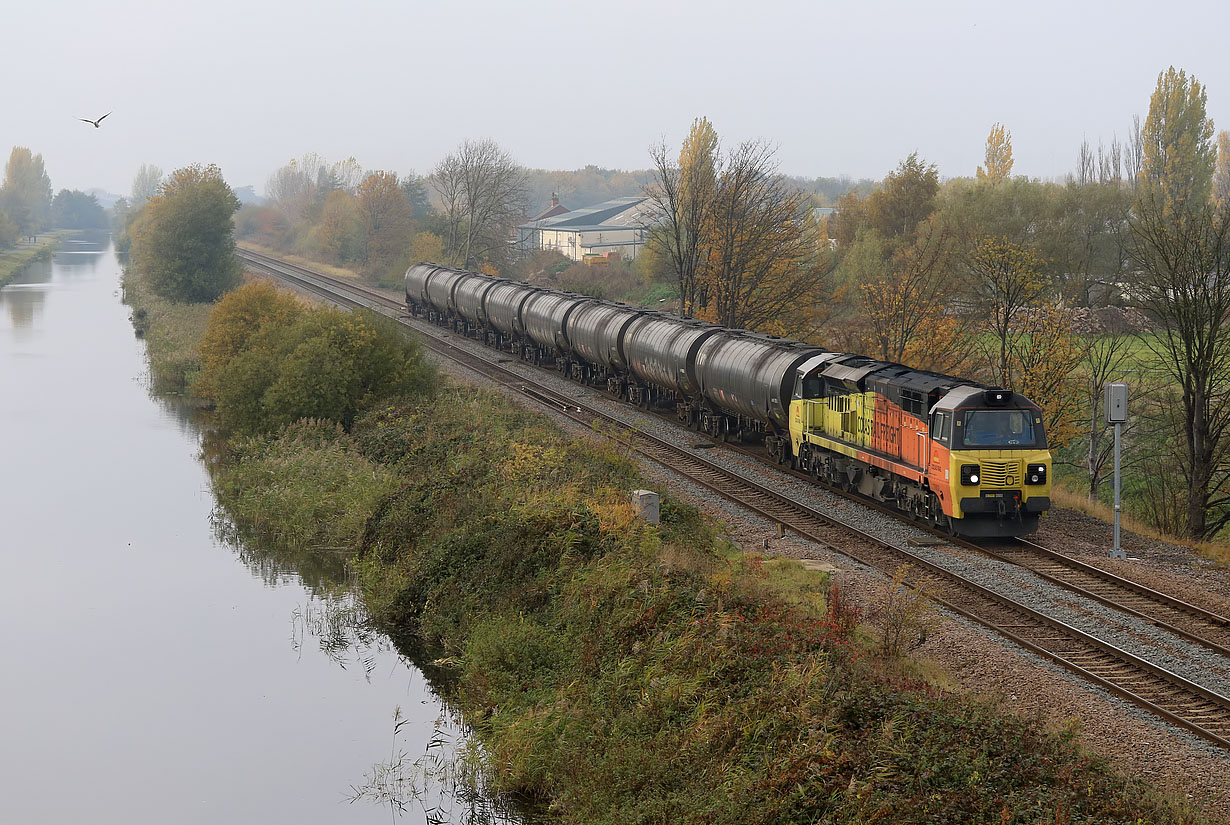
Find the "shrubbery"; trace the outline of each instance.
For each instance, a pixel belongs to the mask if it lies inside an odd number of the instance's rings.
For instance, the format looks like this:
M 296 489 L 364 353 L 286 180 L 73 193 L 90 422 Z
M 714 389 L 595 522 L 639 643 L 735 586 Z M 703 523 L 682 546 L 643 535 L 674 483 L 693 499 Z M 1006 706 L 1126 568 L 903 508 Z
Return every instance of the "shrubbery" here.
M 434 384 L 433 371 L 422 359 L 416 344 L 404 335 L 395 322 L 375 315 L 322 308 L 304 308 L 293 296 L 258 282 L 231 292 L 219 302 L 201 345 L 201 374 L 194 391 L 216 403 L 218 424 L 226 432 L 267 433 L 306 417 L 333 421 L 348 429 L 361 409 L 385 397 L 429 392 Z

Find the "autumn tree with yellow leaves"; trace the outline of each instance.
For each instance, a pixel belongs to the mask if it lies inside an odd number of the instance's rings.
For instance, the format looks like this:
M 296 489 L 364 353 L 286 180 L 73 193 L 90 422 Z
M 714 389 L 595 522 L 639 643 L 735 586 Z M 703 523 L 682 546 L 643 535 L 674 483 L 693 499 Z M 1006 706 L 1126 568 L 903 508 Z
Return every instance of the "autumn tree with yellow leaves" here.
M 1230 131 L 1223 130 L 1218 134 L 1216 170 L 1213 181 L 1213 192 L 1212 196 L 1215 206 L 1223 209 L 1230 208 Z
M 1010 178 L 1014 161 L 1012 153 L 1011 132 L 1001 123 L 996 122 L 993 126 L 986 141 L 985 162 L 985 168 L 981 166 L 977 168 L 977 179 L 995 182 Z
M 1159 75 L 1142 132 L 1143 159 L 1138 188 L 1141 202 L 1166 214 L 1203 209 L 1209 200 L 1216 157 L 1213 141 L 1214 123 L 1206 116 L 1207 90 L 1195 77 L 1188 78 L 1185 72 L 1172 67 Z
M 1004 239 L 988 239 L 981 240 L 966 256 L 965 266 L 977 314 L 989 336 L 989 344 L 983 349 L 995 383 L 1003 388 L 1015 388 L 1017 376 L 1012 355 L 1014 346 L 1024 331 L 1022 326 L 1026 310 L 1040 303 L 1049 286 L 1043 260 L 1030 249 Z
M 370 270 L 376 270 L 389 263 L 404 251 L 412 223 L 412 209 L 402 190 L 398 175 L 393 172 L 376 171 L 369 174 L 358 187 L 356 195 L 356 204 L 363 230 L 363 264 Z
M 676 162 L 664 140 L 650 149 L 654 167 L 654 180 L 646 190 L 655 217 L 647 237 L 648 251 L 662 261 L 673 275 L 679 290 L 681 315 L 692 317 L 703 302 L 698 277 L 705 260 L 704 239 L 711 216 L 718 161 L 718 138 L 713 126 L 705 117 L 695 118 Z
M 889 265 L 874 272 L 869 279 L 859 285 L 863 317 L 871 353 L 882 359 L 922 369 L 959 373 L 970 367 L 971 327 L 966 321 L 949 312 L 956 285 L 951 275 L 952 260 L 946 232 L 932 220 L 920 227 L 915 243 L 901 248 L 892 255 Z

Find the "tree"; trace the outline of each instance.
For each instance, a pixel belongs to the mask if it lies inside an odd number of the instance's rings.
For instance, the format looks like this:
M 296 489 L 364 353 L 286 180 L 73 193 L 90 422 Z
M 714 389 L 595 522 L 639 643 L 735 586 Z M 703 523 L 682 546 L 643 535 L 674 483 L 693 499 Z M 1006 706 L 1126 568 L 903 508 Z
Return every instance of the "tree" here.
M 378 269 L 386 265 L 406 249 L 412 221 L 410 204 L 407 202 L 396 172 L 372 172 L 358 187 L 356 201 L 364 238 L 363 262 L 370 269 Z
M 1230 207 L 1230 131 L 1223 130 L 1218 134 L 1217 153 L 1217 162 L 1213 185 L 1213 199 L 1215 206 L 1225 209 Z
M 1048 286 L 1043 262 L 1033 251 L 1004 239 L 984 239 L 967 255 L 966 264 L 978 313 L 986 330 L 991 334 L 994 350 L 986 353 L 997 386 L 1010 389 L 1016 386 L 1016 376 L 1013 367 L 1013 347 L 1023 333 L 1024 310 L 1039 303 Z
M 1208 538 L 1230 522 L 1230 498 L 1222 491 L 1230 476 L 1226 461 L 1230 420 L 1230 258 L 1230 214 L 1215 211 L 1205 202 L 1198 208 L 1188 202 L 1176 212 L 1171 202 L 1159 203 L 1156 197 L 1145 195 L 1132 213 L 1133 255 L 1140 271 L 1133 286 L 1140 304 L 1160 326 L 1155 335 L 1144 338 L 1160 369 L 1169 376 L 1176 391 L 1171 402 L 1177 412 L 1181 451 L 1178 464 L 1186 487 L 1184 502 L 1184 533 L 1191 538 Z M 1155 191 L 1168 191 L 1163 185 Z
M 153 291 L 173 302 L 211 302 L 240 282 L 242 268 L 234 256 L 233 215 L 240 205 L 217 166 L 192 165 L 175 171 L 146 206 L 133 228 L 132 262 L 149 280 Z
M 6 213 L 0 210 L 0 249 L 15 246 L 19 237 L 19 230 L 15 223 L 9 219 Z
M 27 235 L 42 231 L 49 215 L 52 198 L 51 182 L 45 170 L 42 155 L 33 155 L 27 147 L 14 147 L 5 168 L 5 179 L 0 191 L 0 207 L 17 227 L 20 234 Z
M 949 273 L 950 256 L 946 248 L 947 238 L 943 230 L 932 221 L 919 233 L 916 243 L 901 250 L 893 256 L 891 264 L 860 283 L 863 310 L 875 347 L 873 354 L 885 360 L 919 367 L 918 356 L 934 344 L 937 331 L 945 322 L 953 286 Z
M 845 250 L 856 241 L 859 230 L 865 223 L 865 206 L 857 191 L 852 190 L 839 196 L 834 211 L 824 219 L 824 227 L 827 237 L 831 238 L 838 250 Z
M 50 225 L 57 228 L 103 230 L 108 228 L 109 223 L 106 213 L 94 195 L 72 190 L 61 189 L 56 195 L 51 205 Z
M 143 164 L 138 170 L 133 181 L 131 193 L 131 205 L 138 209 L 155 196 L 164 176 L 162 171 L 157 165 Z
M 1128 215 L 1132 202 L 1132 191 L 1112 179 L 1104 180 L 1095 172 L 1095 177 L 1084 184 L 1072 181 L 1063 187 L 1047 187 L 1044 212 L 1038 216 L 1035 238 L 1040 253 L 1048 261 L 1066 296 L 1076 304 L 1084 306 L 1106 304 L 1120 287 L 1128 271 L 1129 255 Z
M 1216 154 L 1213 144 L 1213 124 L 1206 114 L 1207 90 L 1193 77 L 1189 79 L 1183 70 L 1176 72 L 1173 66 L 1159 76 L 1142 132 L 1143 162 L 1140 174 L 1140 183 L 1144 190 L 1142 197 L 1151 201 L 1164 210 L 1198 209 L 1209 200 Z
M 1097 502 L 1100 489 L 1105 480 L 1113 454 L 1113 440 L 1108 434 L 1109 425 L 1104 420 L 1103 408 L 1105 388 L 1108 384 L 1121 378 L 1131 352 L 1132 337 L 1111 329 L 1105 333 L 1089 335 L 1083 346 L 1081 386 L 1085 409 L 1088 415 L 1088 444 L 1084 459 L 1088 477 L 1088 499 Z M 1130 428 L 1134 423 L 1137 417 L 1128 424 Z
M 1006 385 L 1030 398 L 1041 407 L 1049 445 L 1053 450 L 1065 446 L 1077 435 L 1077 419 L 1081 408 L 1079 388 L 1075 373 L 1084 355 L 1083 343 L 1072 331 L 1072 310 L 1058 303 L 1042 303 L 1020 311 L 1009 352 L 1011 383 Z
M 525 171 L 491 139 L 466 141 L 437 165 L 430 178 L 431 184 L 441 196 L 448 233 L 446 244 L 453 265 L 471 269 L 484 260 L 503 259 L 506 251 L 508 234 L 525 212 Z
M 704 264 L 703 238 L 710 215 L 716 182 L 717 150 L 717 134 L 710 122 L 704 117 L 695 119 L 676 162 L 671 159 L 671 152 L 663 141 L 649 149 L 654 166 L 654 180 L 645 188 L 653 211 L 646 244 L 652 256 L 665 264 L 679 287 L 681 314 L 688 318 L 695 313 L 700 302 L 698 277 Z
M 215 398 L 220 390 L 217 381 L 232 360 L 252 347 L 254 339 L 266 328 L 288 325 L 298 319 L 307 309 L 290 291 L 278 288 L 268 281 L 258 280 L 247 284 L 224 295 L 210 313 L 208 324 L 199 346 L 201 371 L 193 390 L 202 398 Z
M 375 399 L 430 390 L 432 370 L 424 363 L 416 345 L 401 332 L 396 322 L 372 314 L 321 308 L 306 308 L 287 292 L 255 282 L 226 295 L 212 314 L 202 344 L 202 370 L 194 389 L 217 404 L 217 420 L 224 431 L 258 432 L 275 430 L 303 418 L 324 418 L 349 427 L 358 411 Z
M 699 280 L 708 309 L 703 315 L 727 327 L 787 332 L 781 325 L 788 322 L 788 316 L 815 303 L 825 271 L 817 225 L 810 212 L 810 198 L 778 173 L 774 148 L 761 141 L 747 141 L 722 160 L 713 194 L 710 219 L 704 223 L 703 243 L 706 255 Z
M 1004 125 L 998 122 L 993 125 L 986 142 L 985 161 L 986 167 L 979 166 L 977 170 L 977 178 L 993 183 L 1009 179 L 1014 162 L 1012 154 L 1011 132 L 1007 131 Z
M 1159 78 L 1143 131 L 1144 157 L 1132 218 L 1133 256 L 1138 272 L 1133 287 L 1140 303 L 1160 327 L 1154 335 L 1145 339 L 1158 365 L 1175 387 L 1171 401 L 1180 446 L 1177 469 L 1185 488 L 1182 500 L 1184 534 L 1193 538 L 1208 538 L 1230 522 L 1230 498 L 1224 489 L 1230 475 L 1226 459 L 1230 417 L 1230 213 L 1211 204 L 1213 162 L 1212 123 L 1205 114 L 1205 91 L 1197 80 L 1171 68 Z
M 886 238 L 912 238 L 918 225 L 928 218 L 935 208 L 935 199 L 939 190 L 938 171 L 935 164 L 925 164 L 919 157 L 918 153 L 914 152 L 901 162 L 895 170 L 887 175 L 881 188 L 871 193 L 865 200 L 863 207 L 867 224 Z
M 420 232 L 415 235 L 410 243 L 408 257 L 411 262 L 420 262 L 441 263 L 445 258 L 443 238 L 430 232 Z
M 335 263 L 343 263 L 362 260 L 364 255 L 364 235 L 361 215 L 355 198 L 341 189 L 337 189 L 330 192 L 323 205 L 319 219 L 311 231 L 312 239 L 321 253 Z
M 427 189 L 427 179 L 412 172 L 402 178 L 400 186 L 407 202 L 411 209 L 411 217 L 416 220 L 422 220 L 428 217 L 434 212 Z

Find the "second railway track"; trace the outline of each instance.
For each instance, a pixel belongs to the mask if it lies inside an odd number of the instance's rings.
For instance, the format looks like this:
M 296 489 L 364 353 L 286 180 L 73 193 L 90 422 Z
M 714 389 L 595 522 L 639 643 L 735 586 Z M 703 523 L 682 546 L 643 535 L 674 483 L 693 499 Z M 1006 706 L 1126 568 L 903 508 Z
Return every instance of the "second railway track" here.
M 928 576 L 940 605 L 991 629 L 1031 651 L 1225 749 L 1230 749 L 1230 698 L 966 578 L 907 549 L 881 539 L 788 496 L 772 486 L 751 480 L 690 450 L 655 437 L 604 412 L 576 395 L 563 395 L 501 364 L 512 359 L 488 357 L 452 343 L 454 334 L 418 321 L 414 326 L 430 349 L 518 392 L 526 394 L 588 428 L 607 431 L 657 463 L 818 544 L 890 574 L 901 563 L 911 563 L 916 576 Z M 1229 652 L 1217 641 L 1173 627 L 1167 619 L 1204 622 L 1210 635 L 1225 633 L 1230 621 L 1139 585 L 1113 582 L 1090 571 L 1079 570 L 1084 582 L 1070 582 L 1075 565 L 1064 564 L 1061 553 L 1050 570 L 1039 569 L 1057 583 L 1200 643 L 1223 656 Z M 387 295 L 267 256 L 241 249 L 240 256 L 250 266 L 343 306 L 364 307 L 386 314 L 403 315 L 405 306 Z M 1123 605 L 1105 591 L 1109 587 L 1113 593 L 1133 592 L 1133 605 Z M 1011 558 L 1016 553 L 992 553 L 1030 568 L 1029 563 Z M 1170 614 L 1159 617 L 1157 604 Z

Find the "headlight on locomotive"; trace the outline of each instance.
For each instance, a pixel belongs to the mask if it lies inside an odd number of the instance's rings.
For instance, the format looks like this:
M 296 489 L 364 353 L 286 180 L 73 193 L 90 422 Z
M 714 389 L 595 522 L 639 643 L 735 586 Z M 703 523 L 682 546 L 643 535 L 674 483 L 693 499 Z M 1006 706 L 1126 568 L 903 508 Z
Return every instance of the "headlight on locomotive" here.
M 968 486 L 978 485 L 980 481 L 980 465 L 976 464 L 963 464 L 961 467 L 961 484 Z
M 1025 483 L 1031 485 L 1038 485 L 1045 484 L 1047 480 L 1047 465 L 1038 463 L 1040 464 L 1028 464 L 1025 479 Z

